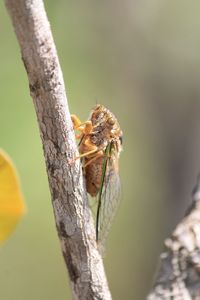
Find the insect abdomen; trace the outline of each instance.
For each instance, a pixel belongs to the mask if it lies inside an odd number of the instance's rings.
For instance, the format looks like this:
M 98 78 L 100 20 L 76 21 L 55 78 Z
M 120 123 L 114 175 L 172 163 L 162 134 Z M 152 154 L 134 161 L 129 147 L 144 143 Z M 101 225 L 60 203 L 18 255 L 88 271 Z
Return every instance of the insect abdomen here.
M 98 193 L 101 185 L 102 171 L 103 158 L 101 157 L 100 157 L 92 163 L 88 165 L 85 169 L 86 187 L 88 193 L 93 197 L 95 197 Z

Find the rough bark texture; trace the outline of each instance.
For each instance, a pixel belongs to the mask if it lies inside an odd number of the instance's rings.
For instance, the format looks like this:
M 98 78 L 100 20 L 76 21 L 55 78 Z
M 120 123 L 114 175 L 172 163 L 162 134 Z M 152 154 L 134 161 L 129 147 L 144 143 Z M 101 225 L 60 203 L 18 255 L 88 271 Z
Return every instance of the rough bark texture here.
M 184 218 L 176 228 L 170 237 L 165 242 L 165 250 L 160 257 L 160 263 L 153 288 L 147 299 L 150 300 L 173 300 L 171 299 L 180 300 L 200 300 L 200 183 L 199 179 L 196 188 L 194 189 L 192 203 Z
M 87 202 L 87 195 L 85 191 L 80 163 L 77 161 L 74 165 L 69 163 L 77 153 L 75 140 L 66 98 L 64 83 L 52 35 L 43 4 L 42 0 L 6 0 L 5 2 L 13 24 L 21 50 L 22 57 L 28 76 L 31 95 L 33 99 L 38 121 L 44 152 L 56 224 L 64 258 L 68 269 L 72 288 L 73 299 L 111 299 L 104 271 L 102 260 L 97 249 L 95 239 L 95 234 L 92 217 Z

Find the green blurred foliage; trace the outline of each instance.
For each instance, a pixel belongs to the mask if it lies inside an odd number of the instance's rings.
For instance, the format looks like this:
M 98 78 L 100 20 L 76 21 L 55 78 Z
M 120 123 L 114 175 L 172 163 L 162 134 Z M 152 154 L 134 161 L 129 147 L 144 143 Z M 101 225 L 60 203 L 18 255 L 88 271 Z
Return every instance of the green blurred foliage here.
M 99 102 L 110 108 L 118 118 L 124 133 L 124 150 L 121 156 L 122 201 L 108 240 L 105 266 L 113 299 L 145 299 L 152 282 L 158 256 L 163 246 L 163 239 L 167 236 L 183 214 L 199 169 L 200 131 L 200 119 L 198 115 L 200 108 L 200 87 L 199 83 L 200 63 L 200 22 L 199 15 L 200 3 L 196 1 L 177 0 L 112 1 L 54 1 L 47 0 L 45 4 L 58 52 L 65 80 L 70 110 L 85 120 L 95 103 Z M 22 188 L 27 202 L 28 214 L 20 224 L 12 237 L 0 250 L 0 299 L 8 300 L 39 299 L 71 299 L 71 294 L 67 276 L 55 228 L 41 143 L 34 108 L 29 94 L 27 77 L 20 56 L 19 48 L 5 8 L 1 2 L 0 11 L 0 31 L 1 35 L 0 62 L 1 69 L 0 76 L 0 146 L 8 152 L 15 162 L 20 175 Z

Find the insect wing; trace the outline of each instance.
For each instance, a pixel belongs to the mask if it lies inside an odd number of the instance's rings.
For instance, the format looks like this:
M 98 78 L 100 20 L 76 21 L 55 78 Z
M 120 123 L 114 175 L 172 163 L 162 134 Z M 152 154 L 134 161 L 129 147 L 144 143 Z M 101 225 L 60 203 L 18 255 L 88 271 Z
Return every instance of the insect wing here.
M 97 221 L 98 239 L 98 244 L 102 247 L 104 247 L 105 241 L 109 232 L 114 216 L 117 210 L 119 204 L 121 187 L 120 184 L 120 179 L 118 171 L 118 160 L 117 153 L 112 153 L 111 157 L 107 158 L 106 170 L 105 171 L 104 181 L 102 187 L 102 193 L 101 191 L 99 200 L 100 202 L 99 216 L 97 216 Z

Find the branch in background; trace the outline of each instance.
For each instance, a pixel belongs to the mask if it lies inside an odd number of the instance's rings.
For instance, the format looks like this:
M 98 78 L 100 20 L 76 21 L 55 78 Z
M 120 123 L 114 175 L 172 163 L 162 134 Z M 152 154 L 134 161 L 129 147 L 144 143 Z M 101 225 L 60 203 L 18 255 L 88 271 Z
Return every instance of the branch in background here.
M 35 106 L 43 147 L 52 199 L 55 218 L 57 229 L 61 244 L 63 254 L 69 273 L 73 296 L 74 299 L 104 299 L 109 300 L 111 297 L 107 283 L 102 261 L 96 246 L 94 226 L 87 200 L 87 195 L 84 187 L 81 167 L 78 161 L 74 164 L 70 165 L 71 160 L 77 153 L 74 134 L 68 109 L 63 78 L 50 28 L 42 1 L 40 0 L 6 0 L 5 2 L 13 24 L 21 50 L 22 57 L 28 76 L 30 91 Z
M 160 257 L 160 265 L 158 270 L 153 288 L 147 299 L 150 300 L 162 300 L 166 299 L 181 300 L 200 300 L 200 180 L 199 178 L 193 193 L 192 203 L 187 212 L 184 218 L 176 228 L 170 237 L 165 242 L 165 252 L 162 253 Z

